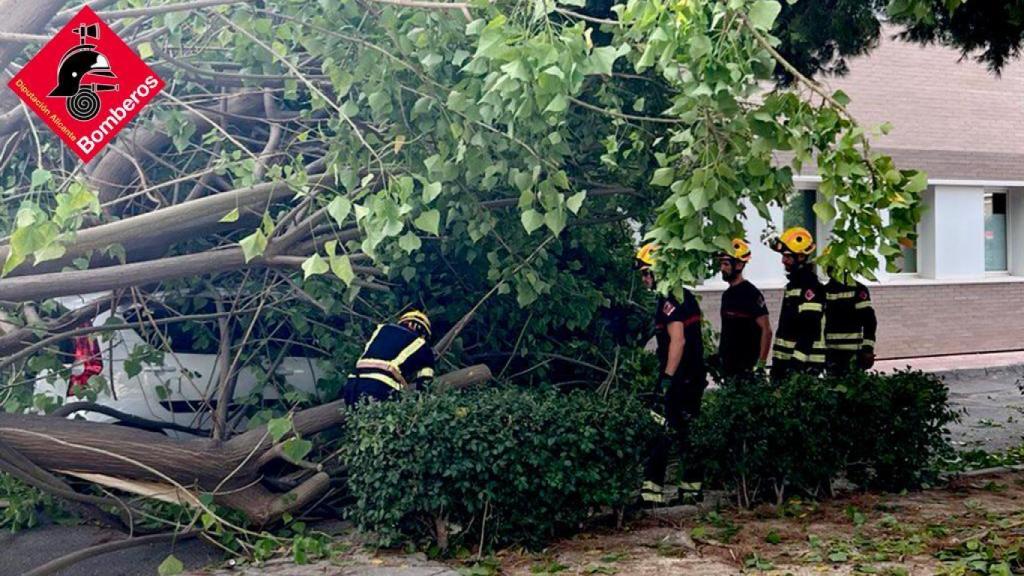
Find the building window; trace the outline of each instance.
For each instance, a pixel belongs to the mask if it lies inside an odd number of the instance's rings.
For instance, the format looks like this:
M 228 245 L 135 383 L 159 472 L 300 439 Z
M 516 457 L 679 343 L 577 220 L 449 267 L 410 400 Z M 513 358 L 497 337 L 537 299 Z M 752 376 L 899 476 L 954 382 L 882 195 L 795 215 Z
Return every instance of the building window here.
M 805 228 L 815 237 L 817 236 L 816 216 L 813 210 L 813 206 L 816 201 L 817 193 L 815 189 L 805 189 L 803 190 L 798 190 L 791 195 L 788 203 L 783 212 L 783 228 L 786 229 L 797 226 Z
M 894 258 L 897 273 L 912 274 L 918 273 L 917 249 L 916 244 L 912 247 L 901 246 L 901 253 Z
M 996 272 L 1008 270 L 1007 251 L 1007 194 L 1003 192 L 986 193 L 984 202 L 985 268 L 986 272 Z

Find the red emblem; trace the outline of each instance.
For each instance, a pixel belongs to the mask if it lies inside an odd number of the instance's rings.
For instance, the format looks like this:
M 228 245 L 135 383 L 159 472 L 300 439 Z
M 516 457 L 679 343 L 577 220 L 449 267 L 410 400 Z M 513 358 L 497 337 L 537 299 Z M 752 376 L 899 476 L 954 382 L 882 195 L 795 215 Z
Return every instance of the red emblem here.
M 155 97 L 164 86 L 164 82 L 86 5 L 12 79 L 8 85 L 24 103 L 46 123 L 83 161 L 88 162 Z
M 809 300 L 807 301 L 813 300 L 813 299 L 815 295 L 814 291 L 811 289 L 807 289 L 804 295 L 806 300 Z

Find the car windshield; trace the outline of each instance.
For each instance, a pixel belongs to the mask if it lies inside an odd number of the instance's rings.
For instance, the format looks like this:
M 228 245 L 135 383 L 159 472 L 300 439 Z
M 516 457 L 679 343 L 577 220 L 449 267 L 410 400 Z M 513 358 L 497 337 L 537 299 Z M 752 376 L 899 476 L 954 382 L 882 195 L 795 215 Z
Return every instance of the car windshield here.
M 130 306 L 122 310 L 121 316 L 147 343 L 156 348 L 165 350 L 169 348 L 176 353 L 207 354 L 218 354 L 219 329 L 216 317 L 217 311 L 216 303 L 212 299 L 196 297 L 172 303 L 149 299 L 145 306 Z M 314 343 L 305 341 L 297 335 L 289 320 L 258 321 L 252 328 L 247 341 L 250 348 L 260 347 L 273 358 L 282 353 L 286 356 L 315 358 L 323 355 Z M 232 322 L 232 337 L 234 342 L 238 342 L 245 336 L 248 326 L 248 318 L 245 322 Z M 203 316 L 207 318 L 171 321 L 186 316 L 190 317 Z

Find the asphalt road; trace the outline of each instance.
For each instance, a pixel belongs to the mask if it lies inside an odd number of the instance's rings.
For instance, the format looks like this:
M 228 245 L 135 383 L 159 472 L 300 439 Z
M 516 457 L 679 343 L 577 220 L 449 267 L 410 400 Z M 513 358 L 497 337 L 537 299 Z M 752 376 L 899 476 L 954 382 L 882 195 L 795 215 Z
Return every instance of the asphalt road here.
M 955 446 L 959 449 L 982 448 L 989 451 L 996 451 L 1018 446 L 1024 441 L 1024 395 L 1018 387 L 1018 383 L 1024 383 L 1024 366 L 1013 366 L 987 370 L 968 370 L 941 374 L 949 387 L 951 403 L 968 411 L 960 423 L 952 426 L 950 432 Z
M 52 525 L 16 533 L 0 533 L 0 576 L 19 576 L 51 560 L 84 548 L 124 538 L 122 533 L 93 526 L 60 526 Z M 103 555 L 74 565 L 57 573 L 61 576 L 152 576 L 157 574 L 157 568 L 171 552 L 185 564 L 186 568 L 195 569 L 217 562 L 220 558 L 220 550 L 198 539 L 193 538 L 179 543 L 162 543 L 145 545 Z

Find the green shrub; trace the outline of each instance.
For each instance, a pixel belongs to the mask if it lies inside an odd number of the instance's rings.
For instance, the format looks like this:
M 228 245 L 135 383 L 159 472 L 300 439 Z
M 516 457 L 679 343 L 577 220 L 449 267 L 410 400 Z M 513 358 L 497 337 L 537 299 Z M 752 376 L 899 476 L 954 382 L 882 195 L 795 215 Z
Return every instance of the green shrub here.
M 883 376 L 876 374 L 854 374 L 843 380 L 844 392 L 843 410 L 837 417 L 842 418 L 852 443 L 848 457 L 847 473 L 852 481 L 887 490 L 898 490 L 918 486 L 932 471 L 932 463 L 941 458 L 951 459 L 953 451 L 947 440 L 949 424 L 959 421 L 962 412 L 951 408 L 948 403 L 948 389 L 938 376 L 910 370 Z
M 736 490 L 739 503 L 745 507 L 760 499 L 782 500 L 788 486 L 796 486 L 806 492 L 816 493 L 842 467 L 845 441 L 834 417 L 839 409 L 840 396 L 829 381 L 807 376 L 796 376 L 778 387 L 761 378 L 737 379 L 726 382 L 720 388 L 706 393 L 701 415 L 694 428 L 694 456 L 706 466 L 706 480 L 713 485 L 723 485 Z
M 829 489 L 833 480 L 843 475 L 861 485 L 892 490 L 917 487 L 930 470 L 930 464 L 950 450 L 945 428 L 960 417 L 948 405 L 948 390 L 940 378 L 920 372 L 905 371 L 889 375 L 857 373 L 838 379 L 825 379 L 799 375 L 779 385 L 770 384 L 761 377 L 729 381 L 706 395 L 702 413 L 694 429 L 694 458 L 700 458 L 706 466 L 708 482 L 736 490 L 739 504 L 747 506 L 758 500 L 782 501 L 787 491 L 815 495 Z
M 407 538 L 435 538 L 441 547 L 479 544 L 502 545 L 514 542 L 536 544 L 564 529 L 572 528 L 599 508 L 624 506 L 632 501 L 641 480 L 645 448 L 656 429 L 641 404 L 628 394 L 611 394 L 606 398 L 587 391 L 564 393 L 510 388 L 407 396 L 398 401 L 362 405 L 353 411 L 346 428 L 350 438 L 343 456 L 348 469 L 350 490 L 355 499 L 350 514 L 361 527 L 375 531 L 386 546 Z

